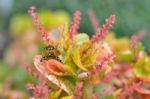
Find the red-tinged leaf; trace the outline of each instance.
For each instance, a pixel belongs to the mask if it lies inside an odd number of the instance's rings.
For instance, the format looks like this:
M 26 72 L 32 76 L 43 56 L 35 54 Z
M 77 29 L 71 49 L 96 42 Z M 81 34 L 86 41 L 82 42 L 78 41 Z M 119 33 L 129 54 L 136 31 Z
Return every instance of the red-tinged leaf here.
M 142 77 L 138 77 L 136 78 L 144 82 L 150 82 L 150 78 Z
M 150 99 L 150 95 L 142 95 L 142 99 Z
M 51 73 L 57 75 L 62 74 L 65 73 L 63 74 L 67 73 L 67 69 L 65 69 L 65 66 L 61 63 L 56 60 L 52 59 L 51 59 L 47 61 L 46 64 L 47 68 Z
M 34 64 L 38 71 L 43 74 L 46 75 L 50 73 L 51 74 L 58 75 L 59 76 L 68 75 L 69 73 L 68 69 L 65 67 L 65 65 L 57 61 L 58 60 L 51 59 L 47 61 L 42 61 L 41 63 L 41 60 L 42 56 L 40 55 L 36 55 L 34 59 Z
M 147 89 L 142 87 L 138 87 L 134 89 L 136 90 L 136 91 L 142 94 L 149 94 L 150 96 L 150 90 Z
M 48 70 L 46 69 L 46 65 L 45 61 L 41 62 L 42 56 L 40 55 L 35 55 L 34 60 L 34 64 L 37 70 L 43 75 L 47 75 L 48 74 Z

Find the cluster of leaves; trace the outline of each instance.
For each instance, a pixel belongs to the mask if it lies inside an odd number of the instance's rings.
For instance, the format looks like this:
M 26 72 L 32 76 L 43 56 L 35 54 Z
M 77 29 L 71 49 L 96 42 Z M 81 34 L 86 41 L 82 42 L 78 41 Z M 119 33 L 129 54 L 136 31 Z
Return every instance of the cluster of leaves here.
M 149 63 L 148 56 L 144 50 L 142 46 L 138 41 L 143 33 L 139 33 L 139 35 L 135 35 L 130 40 L 126 38 L 116 39 L 112 32 L 107 35 L 109 29 L 115 21 L 115 16 L 113 15 L 108 18 L 105 23 L 102 27 L 98 27 L 98 23 L 95 23 L 97 28 L 95 28 L 95 33 L 91 38 L 85 33 L 78 33 L 78 29 L 80 24 L 80 18 L 81 12 L 79 11 L 75 12 L 73 22 L 69 29 L 68 23 L 66 23 L 48 33 L 40 23 L 39 18 L 35 10 L 36 9 L 33 5 L 29 10 L 29 14 L 33 17 L 34 22 L 42 36 L 45 43 L 47 45 L 45 51 L 44 49 L 42 54 L 35 55 L 34 60 L 34 69 L 27 65 L 26 64 L 26 69 L 35 76 L 39 79 L 37 87 L 31 84 L 26 85 L 28 89 L 34 90 L 34 98 L 38 98 L 43 99 L 47 98 L 50 99 L 106 99 L 123 98 L 121 97 L 128 98 L 133 98 L 134 94 L 138 97 L 142 97 L 144 93 L 144 95 L 149 95 L 150 91 L 144 88 L 148 88 L 147 82 L 149 82 Z M 49 52 L 49 49 L 47 49 L 47 46 L 52 46 L 52 51 Z M 93 13 L 90 12 L 90 16 L 94 16 Z M 129 46 L 131 42 L 132 46 Z M 92 17 L 90 19 L 94 19 Z
M 108 44 L 109 44 L 116 56 L 114 59 L 115 64 L 113 66 L 113 71 L 109 72 L 108 75 L 112 75 L 114 77 L 111 77 L 111 82 L 109 79 L 109 85 L 115 86 L 114 89 L 115 89 L 114 92 L 116 97 L 124 97 L 124 99 L 128 99 L 129 98 L 134 99 L 136 95 L 137 98 L 148 99 L 145 97 L 148 97 L 150 93 L 148 84 L 149 84 L 149 78 L 150 80 L 149 73 L 147 70 L 149 67 L 149 58 L 148 53 L 145 52 L 143 46 L 139 40 L 143 35 L 144 33 L 144 31 L 142 31 L 132 36 L 131 39 L 125 38 L 127 37 L 117 38 L 115 37 L 114 33 L 109 33 L 106 37 L 105 39 Z M 107 78 L 107 73 L 106 76 Z M 107 79 L 106 81 L 108 82 Z

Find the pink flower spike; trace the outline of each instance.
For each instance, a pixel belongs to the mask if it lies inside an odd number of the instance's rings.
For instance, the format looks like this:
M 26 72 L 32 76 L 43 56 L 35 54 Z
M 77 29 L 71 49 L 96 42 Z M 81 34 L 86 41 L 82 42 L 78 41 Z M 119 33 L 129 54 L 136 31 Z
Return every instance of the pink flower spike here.
M 76 34 L 80 24 L 80 19 L 81 19 L 80 15 L 81 17 L 81 12 L 79 10 L 74 13 L 73 23 L 71 27 L 70 26 L 69 37 L 72 39 L 75 34 Z
M 140 32 L 131 36 L 131 41 L 130 39 L 131 45 L 132 49 L 133 47 L 134 58 L 137 59 L 139 58 L 138 53 L 138 47 L 137 49 L 138 45 L 137 46 L 138 42 L 142 37 L 143 39 L 144 34 L 145 36 L 145 31 L 140 31 Z
M 112 27 L 112 24 L 114 24 L 116 18 L 115 15 L 110 16 L 108 19 L 105 20 L 105 24 L 102 24 L 104 25 L 100 28 L 101 27 L 97 28 L 95 35 L 94 34 L 92 38 L 91 39 L 92 44 L 93 43 L 98 42 L 103 39 L 108 32 L 110 27 Z
M 93 65 L 93 68 L 90 74 L 91 75 L 97 75 L 99 72 L 104 70 L 108 63 L 112 61 L 115 56 L 115 54 L 113 53 L 111 53 L 107 55 L 101 60 L 100 59 L 100 63 L 95 63 L 97 64 Z M 109 82 L 111 78 L 112 79 L 111 77 L 110 79 L 111 75 L 108 79 L 109 79 Z M 106 77 L 105 79 L 107 79 Z
M 138 37 L 136 35 L 132 35 L 130 42 L 131 40 L 131 47 L 133 48 L 134 58 L 137 59 L 138 59 L 138 51 L 137 47 L 139 47 L 137 45 L 138 41 Z
M 39 89 L 41 88 L 36 87 L 34 90 L 35 97 L 36 96 L 41 97 L 42 95 L 42 90 Z
M 91 9 L 89 9 L 88 12 L 89 18 L 93 27 L 93 28 L 95 31 L 96 33 L 96 29 L 99 27 L 100 27 L 97 19 L 93 10 Z
M 98 68 L 101 70 L 105 70 L 104 69 L 107 65 L 108 63 L 114 59 L 115 55 L 114 53 L 111 53 L 107 55 L 101 60 L 100 64 L 98 64 Z
M 81 91 L 83 86 L 83 82 L 79 82 L 79 84 L 78 82 L 75 88 L 75 94 L 73 99 L 81 99 L 82 95 L 82 92 Z
M 141 87 L 139 86 L 143 83 L 141 81 L 139 82 L 134 82 L 130 85 L 126 85 L 126 83 L 123 91 L 120 95 L 120 97 L 125 97 L 122 99 L 126 99 L 126 97 L 130 97 L 133 96 L 134 91 L 135 92 L 138 87 Z
M 23 67 L 27 72 L 32 73 L 33 71 L 32 67 L 28 64 L 24 64 Z
M 93 93 L 92 95 L 92 99 L 98 99 L 98 94 L 97 93 Z
M 32 83 L 28 83 L 27 82 L 26 87 L 28 90 L 33 90 L 35 88 L 33 84 Z
M 109 82 L 115 77 L 119 74 L 119 71 L 114 69 L 112 70 L 106 74 L 102 80 L 102 82 L 107 83 Z
M 33 18 L 34 22 L 38 29 L 38 30 L 41 34 L 43 38 L 43 40 L 48 41 L 50 40 L 48 33 L 49 32 L 46 32 L 44 28 L 41 24 L 39 20 L 39 18 L 36 12 L 35 13 L 36 7 L 35 6 L 31 6 L 28 11 L 28 14 Z

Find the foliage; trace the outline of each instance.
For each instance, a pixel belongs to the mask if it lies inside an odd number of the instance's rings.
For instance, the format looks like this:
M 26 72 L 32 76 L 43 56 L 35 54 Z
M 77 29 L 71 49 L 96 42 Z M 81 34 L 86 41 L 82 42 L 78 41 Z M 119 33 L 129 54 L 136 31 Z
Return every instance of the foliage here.
M 33 90 L 34 94 L 33 97 L 43 99 L 47 98 L 51 99 L 66 99 L 64 98 L 71 99 L 113 99 L 123 99 L 134 98 L 135 95 L 137 98 L 144 97 L 149 97 L 149 86 L 145 86 L 150 83 L 149 72 L 149 60 L 148 56 L 139 40 L 143 34 L 143 32 L 132 36 L 131 39 L 123 38 L 117 39 L 113 33 L 109 33 L 109 29 L 115 21 L 115 15 L 110 16 L 105 22 L 103 26 L 97 28 L 94 35 L 90 38 L 86 33 L 79 33 L 78 30 L 80 24 L 80 20 L 81 12 L 79 11 L 75 12 L 73 22 L 69 28 L 68 23 L 66 23 L 56 28 L 49 32 L 46 32 L 44 28 L 40 23 L 38 15 L 35 11 L 36 9 L 34 5 L 28 11 L 29 15 L 33 18 L 34 22 L 42 36 L 46 46 L 42 52 L 45 54 L 39 54 L 35 55 L 33 63 L 34 63 L 34 67 L 31 68 L 29 65 L 26 65 L 26 69 L 33 75 L 37 78 L 38 85 L 34 86 L 31 84 L 26 88 Z

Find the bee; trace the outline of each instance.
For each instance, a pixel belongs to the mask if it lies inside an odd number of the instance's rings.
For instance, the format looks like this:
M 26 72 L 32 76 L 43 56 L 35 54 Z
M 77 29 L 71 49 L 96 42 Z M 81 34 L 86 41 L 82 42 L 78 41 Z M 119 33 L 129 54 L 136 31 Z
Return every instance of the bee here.
M 43 50 L 41 62 L 44 60 L 54 59 L 62 63 L 62 60 L 58 57 L 59 53 L 59 52 L 55 47 L 51 45 L 46 45 L 48 46 L 44 47 L 44 52 Z

